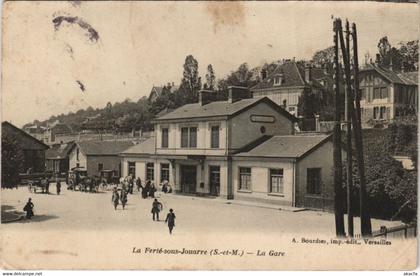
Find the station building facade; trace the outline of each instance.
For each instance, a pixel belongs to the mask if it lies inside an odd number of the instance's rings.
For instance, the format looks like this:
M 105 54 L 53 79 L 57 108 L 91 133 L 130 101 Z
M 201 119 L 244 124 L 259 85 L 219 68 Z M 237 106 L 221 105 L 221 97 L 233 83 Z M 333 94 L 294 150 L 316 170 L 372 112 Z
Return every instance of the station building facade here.
M 168 181 L 176 193 L 217 196 L 229 199 L 241 199 L 271 202 L 293 206 L 306 206 L 321 209 L 330 203 L 332 197 L 329 193 L 332 182 L 332 143 L 329 135 L 295 135 L 295 117 L 268 98 L 253 98 L 249 90 L 241 87 L 230 87 L 228 101 L 215 101 L 214 91 L 200 91 L 199 102 L 185 105 L 156 119 L 154 123 L 154 136 L 143 142 L 129 148 L 121 153 L 123 177 L 130 174 L 143 180 L 152 179 L 157 187 L 164 181 Z

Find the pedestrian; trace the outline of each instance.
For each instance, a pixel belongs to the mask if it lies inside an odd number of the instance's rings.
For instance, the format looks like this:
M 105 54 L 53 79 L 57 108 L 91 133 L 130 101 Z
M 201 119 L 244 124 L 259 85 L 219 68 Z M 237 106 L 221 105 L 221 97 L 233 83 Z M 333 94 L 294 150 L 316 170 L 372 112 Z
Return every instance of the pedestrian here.
M 128 194 L 126 190 L 124 189 L 121 190 L 121 195 L 120 197 L 121 203 L 123 207 L 123 211 L 127 202 L 127 194 Z
M 49 190 L 50 182 L 47 176 L 46 175 L 44 179 L 45 183 L 44 181 L 45 185 L 45 190 L 46 194 L 49 194 Z
M 166 223 L 168 224 L 169 232 L 171 235 L 172 233 L 172 231 L 175 225 L 175 219 L 176 217 L 174 213 L 173 214 L 173 210 L 172 207 L 169 211 L 169 213 L 167 215 L 165 222 Z
M 155 221 L 155 216 L 158 222 L 159 220 L 159 213 L 162 209 L 163 207 L 162 203 L 161 203 L 156 199 L 155 198 L 152 204 L 152 208 L 151 212 L 153 215 L 153 221 Z
M 56 179 L 56 185 L 57 195 L 59 195 L 61 191 L 61 181 L 60 181 L 58 173 L 57 172 Z
M 119 196 L 116 186 L 113 191 L 112 200 L 114 207 L 115 211 L 116 210 L 119 202 Z
M 140 177 L 139 176 L 136 180 L 136 183 L 137 191 L 140 192 L 140 190 L 142 187 L 142 185 Z
M 131 194 L 133 194 L 134 184 L 134 180 L 132 176 L 130 174 L 130 179 L 128 181 L 128 192 Z
M 31 219 L 32 216 L 34 216 L 34 212 L 33 211 L 34 205 L 31 200 L 31 198 L 29 198 L 28 201 L 24 207 L 23 210 L 26 211 L 26 217 L 27 219 Z
M 166 180 L 165 179 L 162 183 L 162 192 L 167 193 L 168 191 L 168 181 Z
M 155 195 L 156 189 L 153 181 L 152 180 L 150 185 L 149 192 L 149 196 L 153 198 L 155 197 Z
M 150 183 L 152 182 L 149 180 L 147 180 L 145 186 L 142 191 L 143 198 L 147 198 L 148 197 L 151 185 Z

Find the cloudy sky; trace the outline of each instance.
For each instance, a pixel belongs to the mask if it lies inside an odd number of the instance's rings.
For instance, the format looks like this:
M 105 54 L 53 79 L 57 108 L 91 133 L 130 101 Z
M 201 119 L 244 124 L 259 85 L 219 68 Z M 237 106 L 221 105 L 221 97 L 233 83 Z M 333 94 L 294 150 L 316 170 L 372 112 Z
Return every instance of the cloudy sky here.
M 223 77 L 246 61 L 251 67 L 282 58 L 310 58 L 315 51 L 330 46 L 332 42 L 332 16 L 346 18 L 357 24 L 359 36 L 359 57 L 361 61 L 366 52 L 375 53 L 378 39 L 387 34 L 392 44 L 418 38 L 418 8 L 416 4 L 369 3 L 363 2 L 246 2 L 210 3 L 188 2 L 59 2 L 8 2 L 3 5 L 2 70 L 2 118 L 20 126 L 35 119 L 43 120 L 51 116 L 88 107 L 104 107 L 108 101 L 115 102 L 130 98 L 136 101 L 143 96 L 148 95 L 152 86 L 172 82 L 179 83 L 182 76 L 182 66 L 187 55 L 191 54 L 198 60 L 200 73 L 204 77 L 207 65 L 212 64 L 218 78 Z

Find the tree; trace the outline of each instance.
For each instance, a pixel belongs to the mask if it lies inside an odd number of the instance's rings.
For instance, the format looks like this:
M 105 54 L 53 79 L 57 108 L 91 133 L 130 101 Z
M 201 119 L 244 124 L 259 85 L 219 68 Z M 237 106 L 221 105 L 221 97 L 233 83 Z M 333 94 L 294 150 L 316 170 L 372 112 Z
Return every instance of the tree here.
M 389 41 L 387 36 L 380 38 L 378 45 L 378 52 L 380 59 L 379 64 L 384 67 L 389 68 L 392 66 L 393 71 L 402 71 L 402 70 L 410 72 L 412 71 L 416 71 L 418 66 L 418 40 L 416 40 L 405 42 L 400 42 L 398 48 L 392 46 Z
M 215 88 L 215 76 L 213 68 L 211 64 L 209 64 L 207 68 L 207 73 L 205 77 L 206 77 L 206 88 L 210 90 L 214 90 Z
M 419 40 L 414 40 L 403 43 L 405 42 L 400 42 L 399 45 L 399 50 L 402 57 L 403 62 L 404 70 L 409 72 L 418 70 L 418 61 L 419 57 L 418 54 L 419 44 Z
M 334 46 L 332 46 L 322 50 L 316 51 L 312 58 L 312 60 L 316 65 L 323 66 L 328 64 L 332 64 L 334 56 Z
M 201 79 L 199 76 L 198 67 L 198 63 L 196 59 L 192 55 L 188 55 L 185 60 L 183 67 L 184 69 L 183 76 L 180 87 L 177 94 L 180 98 L 178 104 L 192 103 L 198 101 L 198 92 L 201 88 Z
M 1 161 L 2 159 L 1 166 L 2 172 L 1 179 L 2 187 L 8 188 L 12 188 L 16 186 L 20 181 L 19 177 L 19 173 L 23 167 L 24 160 L 24 156 L 23 151 L 15 139 L 11 136 L 3 132 L 2 135 L 2 150 Z

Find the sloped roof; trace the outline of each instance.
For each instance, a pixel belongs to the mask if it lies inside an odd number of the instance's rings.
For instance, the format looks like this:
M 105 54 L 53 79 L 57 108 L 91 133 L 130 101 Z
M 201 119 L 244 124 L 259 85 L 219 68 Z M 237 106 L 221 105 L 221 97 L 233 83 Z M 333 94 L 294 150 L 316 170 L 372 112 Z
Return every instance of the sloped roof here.
M 387 68 L 385 68 L 376 64 L 366 64 L 360 71 L 361 73 L 374 70 L 375 71 L 386 79 L 392 83 L 410 85 L 415 85 L 418 83 L 413 83 L 413 81 L 409 78 L 413 78 L 414 77 L 409 75 L 411 74 L 405 75 L 407 73 L 403 73 L 399 74 Z
M 46 152 L 46 159 L 64 159 L 67 157 L 71 150 L 74 144 L 74 142 L 69 142 L 71 143 L 60 144 L 56 144 L 51 146 Z
M 125 150 L 121 152 L 122 155 L 129 154 L 138 154 L 143 155 L 141 154 L 147 155 L 154 154 L 155 152 L 155 139 L 156 138 L 152 137 L 148 139 L 133 146 L 132 146 Z
M 418 85 L 418 71 L 414 71 L 416 72 L 407 72 L 398 74 L 398 75 L 402 80 L 408 84 L 413 85 Z
M 86 155 L 117 155 L 131 146 L 135 144 L 131 141 L 77 141 L 76 143 L 80 148 L 81 151 Z
M 50 147 L 41 141 L 35 138 L 23 130 L 19 128 L 7 121 L 3 121 L 5 122 L 2 122 L 2 131 L 4 131 L 4 128 L 8 127 L 16 132 L 21 134 L 25 137 L 37 144 L 38 144 L 44 148 L 47 149 Z
M 285 62 L 285 63 L 278 65 L 276 69 L 266 78 L 251 88 L 251 90 L 264 89 L 273 87 L 274 83 L 274 78 L 276 75 L 283 74 L 283 82 L 281 87 L 304 86 L 305 85 L 304 78 L 302 77 L 296 62 L 290 61 Z
M 314 149 L 321 145 L 326 141 L 332 137 L 331 135 L 285 135 L 283 136 L 274 136 L 266 141 L 260 144 L 254 148 L 246 152 L 242 152 L 234 155 L 240 157 L 264 157 L 287 158 L 301 158 Z
M 156 121 L 171 120 L 178 119 L 201 118 L 223 116 L 233 116 L 261 102 L 265 102 L 270 105 L 277 110 L 287 118 L 293 121 L 297 120 L 295 117 L 276 104 L 267 97 L 257 98 L 243 99 L 232 103 L 228 101 L 219 101 L 211 102 L 203 106 L 199 103 L 187 104 L 178 108 L 171 112 L 159 117 L 154 120 Z

